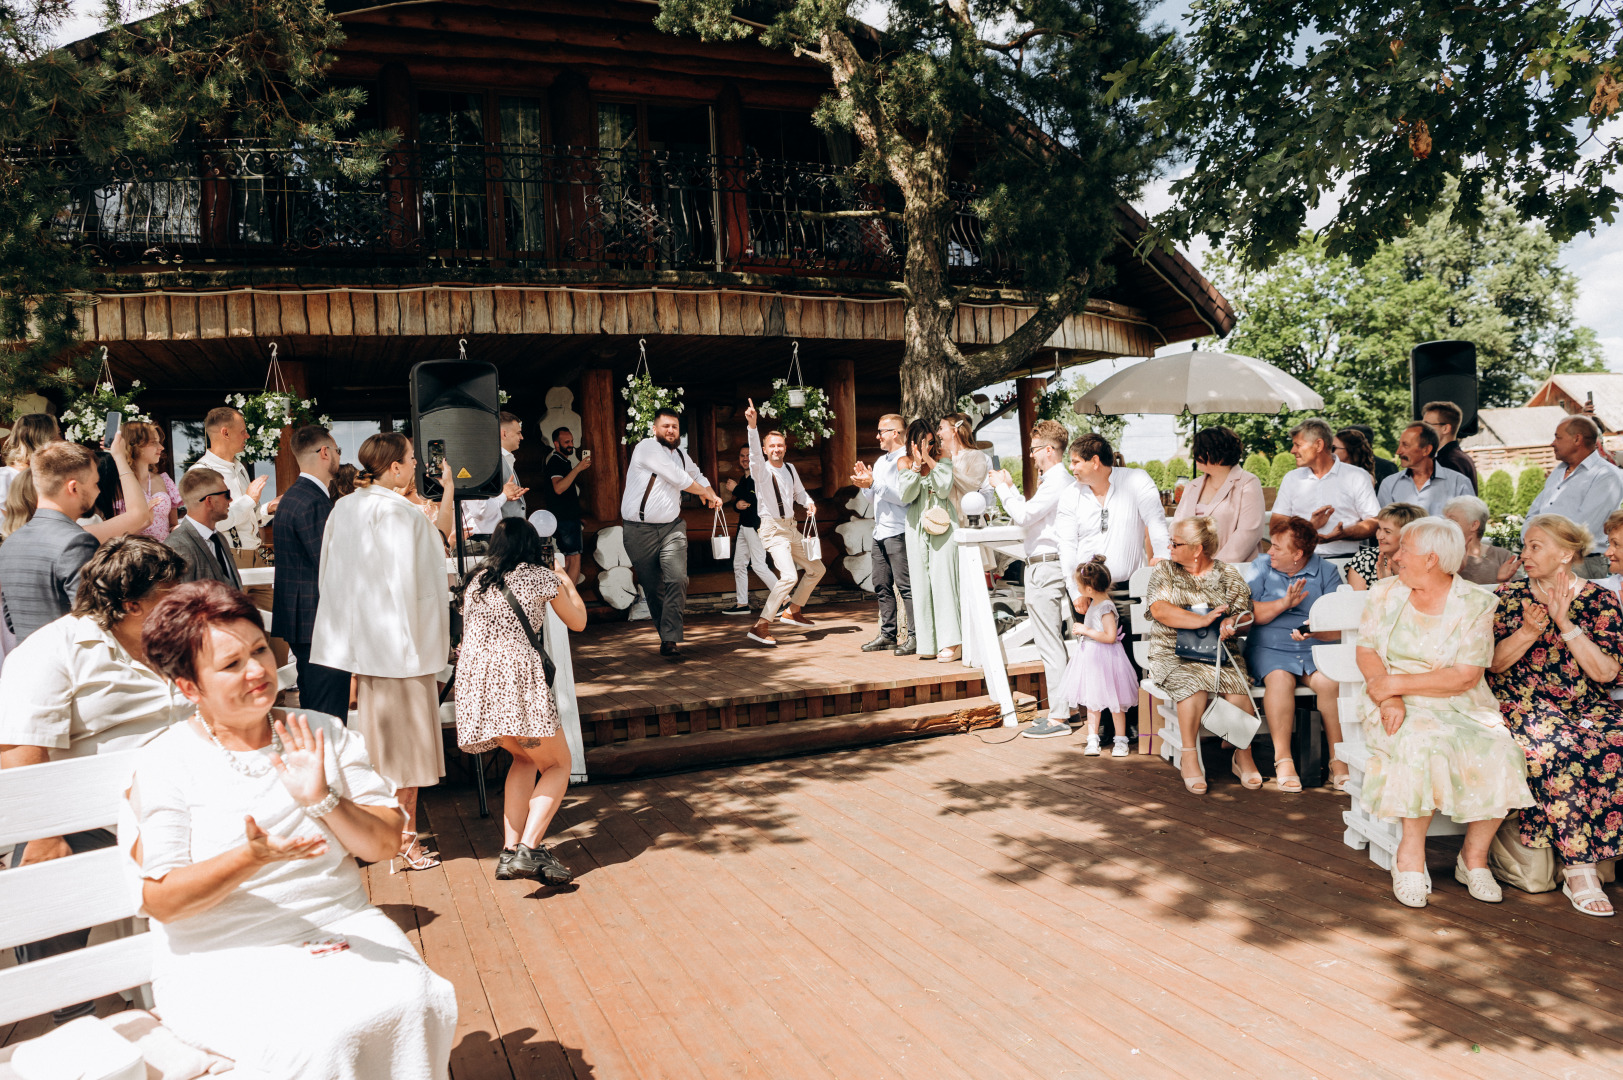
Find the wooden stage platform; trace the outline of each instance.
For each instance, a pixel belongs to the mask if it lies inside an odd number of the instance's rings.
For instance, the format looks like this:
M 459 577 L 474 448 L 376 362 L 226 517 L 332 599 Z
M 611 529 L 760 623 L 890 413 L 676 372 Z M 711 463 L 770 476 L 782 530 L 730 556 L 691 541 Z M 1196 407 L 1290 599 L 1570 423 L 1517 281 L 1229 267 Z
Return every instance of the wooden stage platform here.
M 1450 876 L 1455 847 L 1437 841 L 1429 854 L 1436 889 L 1430 908 L 1410 912 L 1391 899 L 1388 876 L 1340 842 L 1342 795 L 1246 792 L 1222 775 L 1204 800 L 1185 795 L 1174 771 L 1157 757 L 1083 758 L 1080 739 L 1010 741 L 998 730 L 571 791 L 557 825 L 556 851 L 580 876 L 566 890 L 492 879 L 501 834 L 464 786 L 424 790 L 426 822 L 446 860 L 439 870 L 390 876 L 379 866 L 367 871 L 371 894 L 457 988 L 461 1015 L 451 1064 L 454 1080 L 712 1080 L 716 1078 L 902 1080 L 1212 1077 L 1389 1080 L 1617 1077 L 1623 1058 L 1623 921 L 1581 917 L 1559 896 L 1514 893 L 1497 907 L 1474 902 Z M 11 1041 L 45 1029 L 39 1018 L 0 1032 Z
M 859 647 L 877 634 L 877 609 L 872 602 L 817 606 L 806 612 L 818 625 L 807 630 L 780 623 L 773 628 L 779 647 L 768 649 L 745 637 L 753 621 L 747 616 L 690 615 L 685 622 L 684 662 L 675 663 L 659 655 L 657 631 L 650 621 L 595 623 L 570 638 L 589 773 L 595 776 L 618 769 L 633 757 L 665 758 L 649 740 L 679 741 L 708 733 L 702 744 L 720 754 L 746 742 L 758 748 L 751 758 L 775 756 L 792 743 L 795 751 L 817 748 L 811 730 L 857 732 L 866 724 L 883 736 L 904 709 L 919 723 L 988 704 L 979 670 L 883 652 L 863 653 Z M 1044 690 L 1040 663 L 1012 667 L 1012 689 L 1040 699 Z M 740 733 L 751 738 L 723 737 L 723 732 Z M 806 722 L 846 718 L 838 724 Z

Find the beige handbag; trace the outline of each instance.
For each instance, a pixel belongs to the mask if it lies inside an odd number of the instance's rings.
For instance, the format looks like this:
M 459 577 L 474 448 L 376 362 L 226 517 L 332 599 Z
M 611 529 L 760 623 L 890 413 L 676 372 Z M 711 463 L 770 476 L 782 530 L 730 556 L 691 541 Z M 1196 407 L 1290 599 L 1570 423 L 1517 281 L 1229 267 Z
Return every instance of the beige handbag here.
M 939 535 L 946 533 L 952 526 L 952 520 L 947 511 L 941 506 L 932 506 L 923 512 L 919 522 L 928 534 Z
M 1513 811 L 1505 818 L 1490 844 L 1488 855 L 1488 866 L 1497 879 L 1520 890 L 1531 893 L 1551 892 L 1558 887 L 1554 849 L 1550 847 L 1539 849 L 1526 847 L 1519 839 L 1519 813 Z

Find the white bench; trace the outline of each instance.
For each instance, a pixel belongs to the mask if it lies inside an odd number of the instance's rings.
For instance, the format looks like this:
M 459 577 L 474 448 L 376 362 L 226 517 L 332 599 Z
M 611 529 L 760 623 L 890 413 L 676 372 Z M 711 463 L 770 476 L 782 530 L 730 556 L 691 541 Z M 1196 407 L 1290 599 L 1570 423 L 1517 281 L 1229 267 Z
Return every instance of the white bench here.
M 1313 631 L 1341 631 L 1341 642 L 1313 646 L 1315 665 L 1339 684 L 1338 704 L 1342 722 L 1343 740 L 1334 747 L 1335 756 L 1349 766 L 1350 778 L 1346 791 L 1351 797 L 1351 807 L 1343 812 L 1345 844 L 1355 849 L 1367 849 L 1371 860 L 1388 871 L 1402 834 L 1401 823 L 1374 818 L 1363 810 L 1361 791 L 1369 755 L 1364 740 L 1361 719 L 1366 688 L 1356 662 L 1360 623 L 1368 594 L 1344 586 L 1338 592 L 1321 597 L 1309 611 L 1310 624 Z M 1442 815 L 1433 815 L 1427 835 L 1454 835 L 1464 833 L 1466 827 Z

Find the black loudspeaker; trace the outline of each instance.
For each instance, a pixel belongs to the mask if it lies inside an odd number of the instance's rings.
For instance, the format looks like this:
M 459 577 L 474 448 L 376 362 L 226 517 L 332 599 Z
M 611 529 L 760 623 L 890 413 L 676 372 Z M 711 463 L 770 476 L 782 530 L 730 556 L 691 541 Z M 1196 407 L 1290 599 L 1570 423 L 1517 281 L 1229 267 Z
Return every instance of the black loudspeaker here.
M 439 460 L 448 459 L 453 467 L 458 499 L 486 499 L 501 493 L 500 402 L 496 367 L 492 364 L 462 360 L 437 360 L 415 363 L 409 374 L 412 433 L 417 464 L 417 488 L 427 499 L 441 496 Z
M 1476 347 L 1471 341 L 1444 340 L 1422 343 L 1412 348 L 1410 362 L 1412 417 L 1417 420 L 1422 419 L 1422 408 L 1429 401 L 1451 401 L 1462 409 L 1463 417 L 1456 438 L 1464 438 L 1477 433 L 1478 386 Z

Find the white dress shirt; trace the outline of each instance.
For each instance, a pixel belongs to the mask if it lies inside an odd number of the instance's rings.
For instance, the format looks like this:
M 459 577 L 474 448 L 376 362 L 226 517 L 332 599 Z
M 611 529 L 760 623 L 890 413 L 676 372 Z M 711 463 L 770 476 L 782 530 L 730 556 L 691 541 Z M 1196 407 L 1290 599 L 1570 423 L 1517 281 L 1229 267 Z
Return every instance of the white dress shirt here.
M 193 710 L 191 704 L 154 671 L 132 658 L 118 641 L 89 617 L 68 615 L 44 625 L 14 648 L 0 673 L 0 744 L 44 747 L 52 760 L 132 748 Z
M 317 485 L 321 489 L 324 494 L 331 495 L 328 481 L 322 479 L 308 472 L 301 471 L 300 478 L 306 479 Z
M 796 469 L 787 462 L 781 466 L 772 466 L 763 451 L 758 430 L 751 427 L 748 431 L 751 477 L 755 483 L 757 508 L 763 516 L 781 519 L 794 519 L 794 506 L 801 505 L 812 511 L 815 507 L 815 501 L 806 490 Z
M 1078 484 L 1063 463 L 1056 463 L 1043 473 L 1037 489 L 1028 501 L 1012 484 L 1001 485 L 997 490 L 998 497 L 1013 523 L 1022 528 L 1024 553 L 1027 558 L 1042 553 L 1059 553 L 1058 512 L 1062 497 Z
M 1081 597 L 1075 575 L 1078 566 L 1102 553 L 1113 582 L 1124 581 L 1147 563 L 1143 543 L 1147 532 L 1154 557 L 1164 560 L 1169 552 L 1169 534 L 1157 487 L 1146 471 L 1124 467 L 1111 468 L 1108 490 L 1102 500 L 1086 485 L 1078 483 L 1063 493 L 1059 505 L 1056 524 L 1060 547 L 1061 563 L 1067 589 L 1074 600 Z
M 681 449 L 668 447 L 656 438 L 651 436 L 639 442 L 632 453 L 622 499 L 621 520 L 630 523 L 665 524 L 675 521 L 680 513 L 680 496 L 686 488 L 696 483 L 702 487 L 710 486 L 695 463 Z
M 246 494 L 251 479 L 245 467 L 234 460 L 228 461 L 208 450 L 188 469 L 209 468 L 221 474 L 231 495 L 230 513 L 216 526 L 229 548 L 251 552 L 260 546 L 259 528 L 269 521 L 270 515 L 263 513 L 253 499 Z
M 902 447 L 881 456 L 876 460 L 872 470 L 873 481 L 870 489 L 875 525 L 873 536 L 875 541 L 902 535 L 906 532 L 906 504 L 901 497 L 899 487 L 900 470 L 898 462 L 904 451 Z
M 1546 513 L 1562 515 L 1587 527 L 1593 539 L 1588 555 L 1603 553 L 1607 544 L 1604 526 L 1606 518 L 1623 503 L 1623 472 L 1609 462 L 1597 449 L 1570 471 L 1564 463 L 1558 462 L 1547 478 L 1543 489 L 1530 506 L 1527 518 Z
M 474 534 L 491 534 L 503 516 L 515 516 L 506 513 L 506 507 L 509 500 L 503 490 L 480 504 L 476 517 L 470 518 L 465 515 L 464 521 L 472 521 Z M 503 475 L 516 480 L 513 454 L 504 448 L 501 452 L 504 464 Z
M 1323 477 L 1316 476 L 1309 467 L 1300 467 L 1287 473 L 1280 485 L 1271 511 L 1272 515 L 1297 516 L 1311 520 L 1316 511 L 1327 505 L 1331 507 L 1331 515 L 1319 531 L 1328 532 L 1339 526 L 1351 526 L 1365 520 L 1376 518 L 1381 508 L 1370 473 L 1363 468 L 1342 462 L 1337 458 Z M 1334 556 L 1355 554 L 1362 544 L 1358 539 L 1318 543 L 1316 554 Z

